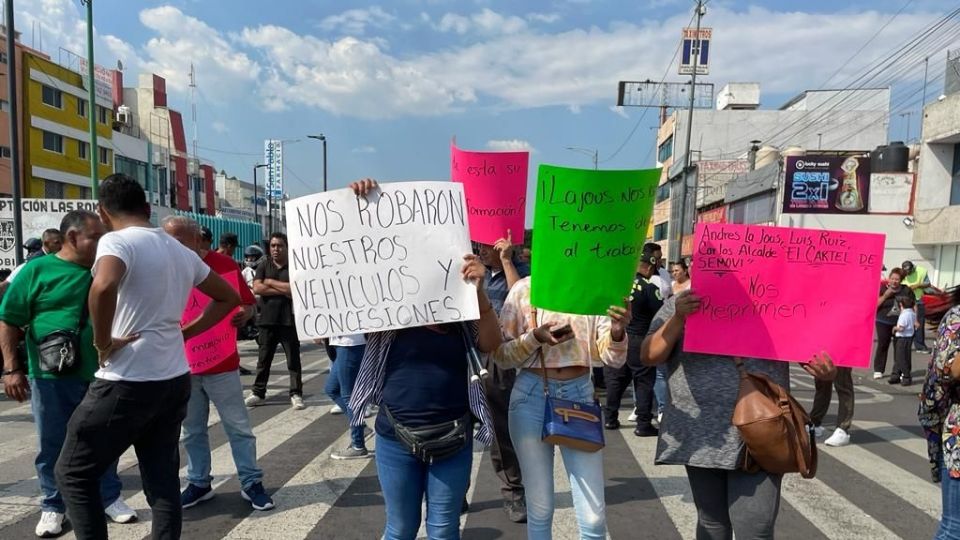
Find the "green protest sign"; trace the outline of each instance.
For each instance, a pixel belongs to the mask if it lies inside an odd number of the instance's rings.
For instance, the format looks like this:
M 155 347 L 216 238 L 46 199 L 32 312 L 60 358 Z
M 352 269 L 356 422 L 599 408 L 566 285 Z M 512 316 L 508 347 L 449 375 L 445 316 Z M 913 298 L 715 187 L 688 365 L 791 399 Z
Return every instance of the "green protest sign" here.
M 540 165 L 535 206 L 531 302 L 534 306 L 557 312 L 590 315 L 604 315 L 610 305 L 621 305 L 629 295 L 649 226 L 661 170 L 589 170 Z

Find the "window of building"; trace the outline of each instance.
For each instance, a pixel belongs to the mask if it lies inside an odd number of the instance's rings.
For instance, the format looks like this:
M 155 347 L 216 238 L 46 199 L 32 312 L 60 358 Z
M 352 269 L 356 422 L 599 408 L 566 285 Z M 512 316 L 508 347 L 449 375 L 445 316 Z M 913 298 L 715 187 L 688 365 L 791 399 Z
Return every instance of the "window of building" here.
M 9 101 L 0 99 L 0 112 L 9 112 L 10 110 L 10 103 Z
M 8 146 L 0 146 L 0 158 L 11 158 L 12 156 L 11 148 Z
M 666 183 L 658 187 L 656 195 L 656 203 L 662 202 L 670 197 L 670 184 Z
M 0 63 L 6 64 L 8 60 L 7 54 L 4 50 L 3 52 L 0 52 Z
M 86 160 L 89 159 L 89 143 L 82 141 L 78 141 L 78 158 Z
M 65 184 L 59 182 L 48 180 L 44 180 L 44 198 L 60 199 L 64 198 L 64 192 Z
M 954 145 L 953 150 L 953 157 L 950 205 L 960 205 L 960 143 Z
M 776 191 L 769 191 L 762 194 L 735 202 L 730 205 L 728 209 L 727 216 L 728 221 L 732 223 L 743 224 L 763 224 L 775 221 Z
M 109 160 L 110 155 L 109 154 L 109 150 L 105 148 L 98 148 L 99 154 L 99 164 L 106 165 L 110 163 Z
M 98 120 L 100 124 L 107 124 L 109 119 L 109 111 L 106 107 L 98 106 Z
M 654 232 L 653 239 L 655 242 L 664 240 L 667 238 L 668 226 L 668 222 L 664 222 L 654 226 Z
M 44 104 L 58 108 L 62 108 L 62 103 L 63 97 L 61 91 L 55 88 L 46 85 L 42 85 L 42 100 Z
M 92 192 L 91 188 L 84 187 L 80 187 L 80 198 L 83 199 L 91 199 L 92 197 Z
M 77 103 L 77 114 L 82 117 L 86 117 L 87 115 L 88 101 L 78 98 Z
M 673 137 L 671 134 L 658 148 L 658 162 L 664 162 L 668 159 L 673 156 Z
M 147 171 L 145 163 L 114 153 L 114 172 L 125 174 L 138 181 L 147 191 L 151 190 L 147 184 Z
M 42 136 L 43 140 L 42 145 L 45 150 L 63 154 L 63 137 L 58 134 L 46 131 L 42 131 Z

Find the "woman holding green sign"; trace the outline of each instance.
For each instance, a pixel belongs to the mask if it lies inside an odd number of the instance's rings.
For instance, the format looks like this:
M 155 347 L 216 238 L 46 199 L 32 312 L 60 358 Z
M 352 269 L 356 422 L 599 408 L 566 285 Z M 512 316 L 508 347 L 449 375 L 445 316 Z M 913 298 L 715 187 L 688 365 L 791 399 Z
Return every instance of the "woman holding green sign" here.
M 554 444 L 543 440 L 545 405 L 548 399 L 567 400 L 587 405 L 594 403 L 594 389 L 590 377 L 591 366 L 602 363 L 614 367 L 625 365 L 627 349 L 626 328 L 632 317 L 624 306 L 610 306 L 607 316 L 570 315 L 532 308 L 530 301 L 531 278 L 523 278 L 511 288 L 501 313 L 501 324 L 505 341 L 491 356 L 503 368 L 520 368 L 511 396 L 508 418 L 511 437 L 520 465 L 524 482 L 528 517 L 528 539 L 533 540 L 550 539 L 554 509 Z M 603 462 L 602 452 L 579 450 L 558 442 L 566 471 L 569 476 L 581 539 L 606 539 Z M 600 417 L 581 410 L 568 411 L 569 416 L 593 416 L 598 432 L 602 434 Z
M 641 360 L 648 365 L 666 364 L 670 399 L 665 409 L 655 460 L 657 464 L 685 465 L 698 517 L 696 540 L 753 539 L 773 538 L 779 508 L 782 474 L 743 471 L 745 445 L 732 419 L 739 392 L 739 373 L 732 357 L 684 352 L 682 345 L 686 317 L 700 309 L 700 298 L 691 290 L 667 300 L 653 321 L 641 350 Z M 744 363 L 749 372 L 764 374 L 785 389 L 789 389 L 789 364 L 785 362 L 747 358 Z M 833 380 L 837 371 L 828 355 L 822 353 L 802 367 L 817 380 Z

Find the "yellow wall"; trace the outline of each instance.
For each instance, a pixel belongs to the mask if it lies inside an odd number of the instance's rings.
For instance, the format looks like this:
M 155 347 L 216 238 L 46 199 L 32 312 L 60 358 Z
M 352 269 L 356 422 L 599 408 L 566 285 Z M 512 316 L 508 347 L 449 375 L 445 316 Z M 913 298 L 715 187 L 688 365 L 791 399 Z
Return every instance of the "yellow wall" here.
M 31 170 L 36 166 L 87 177 L 90 173 L 89 146 L 87 159 L 79 158 L 79 140 L 63 135 L 63 154 L 44 150 L 42 130 L 31 126 L 31 117 L 41 118 L 88 134 L 89 118 L 78 114 L 78 102 L 81 98 L 62 91 L 62 107 L 58 108 L 42 103 L 42 83 L 30 78 L 30 69 L 36 69 L 49 77 L 83 89 L 83 79 L 81 75 L 40 57 L 24 52 L 23 79 L 25 86 L 23 97 L 24 139 L 24 169 L 27 179 L 26 185 L 27 197 L 44 198 L 44 179 L 32 177 Z M 107 124 L 97 123 L 97 131 L 100 138 L 112 139 L 111 119 L 112 111 L 107 114 Z M 101 179 L 113 172 L 113 150 L 108 150 L 108 164 L 100 164 L 97 170 Z M 65 184 L 64 193 L 65 198 L 80 198 L 81 187 Z M 87 114 L 99 114 L 88 103 Z M 83 142 L 89 143 L 89 136 Z

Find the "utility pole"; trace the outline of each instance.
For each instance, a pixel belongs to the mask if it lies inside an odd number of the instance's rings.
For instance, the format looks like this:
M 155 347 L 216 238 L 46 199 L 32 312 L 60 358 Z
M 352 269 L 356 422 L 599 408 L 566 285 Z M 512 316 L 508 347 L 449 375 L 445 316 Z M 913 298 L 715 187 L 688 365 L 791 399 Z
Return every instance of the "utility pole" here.
M 257 182 L 257 170 L 260 168 L 265 168 L 269 165 L 265 164 L 256 164 L 253 168 L 253 177 L 254 191 L 253 196 L 254 218 L 255 223 L 262 226 L 262 223 L 260 223 L 258 211 L 259 199 L 258 189 Z
M 323 190 L 325 193 L 328 189 L 327 176 L 327 140 L 324 134 L 320 134 L 318 135 L 307 135 L 307 138 L 312 139 L 318 140 L 322 142 L 323 172 Z
M 90 169 L 92 198 L 97 200 L 99 189 L 99 155 L 97 129 L 97 123 L 99 115 L 96 100 L 96 91 L 93 32 L 93 0 L 80 0 L 86 7 L 87 33 L 87 54 L 88 96 L 89 107 L 88 112 L 90 143 Z
M 577 152 L 591 157 L 594 166 L 594 170 L 598 170 L 598 149 L 591 149 L 579 147 L 565 147 L 566 150 Z
M 10 173 L 13 202 L 14 248 L 15 262 L 18 266 L 23 262 L 22 211 L 22 200 L 20 170 L 20 153 L 18 103 L 16 89 L 16 81 L 17 75 L 14 14 L 14 0 L 5 0 L 6 49 L 7 53 L 7 84 L 9 107 L 9 126 L 11 157 L 11 166 Z
M 691 172 L 692 157 L 691 152 L 692 126 L 695 102 L 697 71 L 701 47 L 700 35 L 701 21 L 706 12 L 703 0 L 697 0 L 697 5 L 695 9 L 696 28 L 691 55 L 693 66 L 691 77 L 687 119 L 685 147 L 685 160 L 680 189 L 680 213 L 678 221 L 677 241 L 678 255 L 681 250 L 686 220 L 688 180 L 688 176 Z M 692 213 L 696 215 L 695 201 L 696 195 L 694 191 L 694 209 Z

